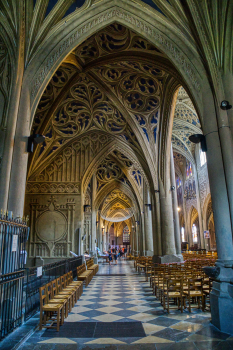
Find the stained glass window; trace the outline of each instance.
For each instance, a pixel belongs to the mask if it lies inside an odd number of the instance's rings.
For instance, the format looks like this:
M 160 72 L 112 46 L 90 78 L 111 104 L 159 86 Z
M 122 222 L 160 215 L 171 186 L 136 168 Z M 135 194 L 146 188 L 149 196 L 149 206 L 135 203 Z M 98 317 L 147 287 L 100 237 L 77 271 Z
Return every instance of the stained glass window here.
M 191 178 L 192 174 L 192 166 L 190 162 L 189 164 L 189 175 Z
M 128 226 L 126 226 L 123 231 L 123 244 L 131 242 L 130 241 L 130 236 Z
M 185 231 L 184 227 L 181 227 L 181 236 L 182 242 L 185 242 L 185 238 L 184 231 Z
M 197 241 L 197 229 L 195 224 L 193 224 L 192 228 L 193 242 L 193 243 L 197 243 L 198 239 Z

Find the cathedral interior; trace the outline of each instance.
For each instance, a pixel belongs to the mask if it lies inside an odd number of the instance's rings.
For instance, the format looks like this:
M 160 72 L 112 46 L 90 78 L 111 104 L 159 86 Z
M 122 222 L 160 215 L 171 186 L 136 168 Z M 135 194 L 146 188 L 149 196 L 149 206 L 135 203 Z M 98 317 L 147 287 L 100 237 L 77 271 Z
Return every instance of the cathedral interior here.
M 227 0 L 0 0 L 0 257 L 0 349 L 161 349 L 233 349 L 233 108 L 233 60 L 233 1 Z M 57 310 L 57 331 L 41 329 L 43 306 L 42 290 L 45 286 L 47 304 L 51 298 L 48 283 L 70 272 L 73 277 L 65 285 L 64 292 L 76 284 L 77 296 L 64 313 Z M 172 290 L 182 285 L 181 297 L 172 304 L 177 309 L 173 315 L 166 306 L 169 284 L 177 278 L 181 279 Z M 209 285 L 200 291 L 202 302 L 194 295 L 191 302 L 199 308 L 191 313 L 190 304 L 191 278 L 200 279 L 193 288 Z M 92 282 L 81 279 L 81 267 L 88 271 L 96 267 Z

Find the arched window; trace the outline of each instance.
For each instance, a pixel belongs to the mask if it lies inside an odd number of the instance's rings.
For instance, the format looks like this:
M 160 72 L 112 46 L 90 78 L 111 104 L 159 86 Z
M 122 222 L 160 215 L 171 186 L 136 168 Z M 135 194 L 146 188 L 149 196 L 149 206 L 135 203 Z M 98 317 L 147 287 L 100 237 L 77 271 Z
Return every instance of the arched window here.
M 186 177 L 188 180 L 189 176 L 189 164 L 190 163 L 186 162 Z
M 182 242 L 185 242 L 185 238 L 184 231 L 185 231 L 184 227 L 181 227 L 181 236 Z
M 177 190 L 181 185 L 181 181 L 179 177 L 178 177 L 176 181 Z
M 205 164 L 207 160 L 206 157 L 206 152 L 202 152 L 202 150 L 200 150 L 200 161 L 201 167 Z
M 195 224 L 193 224 L 192 228 L 193 242 L 193 243 L 197 243 L 198 239 L 197 241 L 197 229 Z
M 189 164 L 189 177 L 193 176 L 192 175 L 192 166 L 190 162 Z
M 192 164 L 190 162 L 186 162 L 186 179 L 190 178 L 190 176 L 191 178 L 193 174 L 192 171 Z

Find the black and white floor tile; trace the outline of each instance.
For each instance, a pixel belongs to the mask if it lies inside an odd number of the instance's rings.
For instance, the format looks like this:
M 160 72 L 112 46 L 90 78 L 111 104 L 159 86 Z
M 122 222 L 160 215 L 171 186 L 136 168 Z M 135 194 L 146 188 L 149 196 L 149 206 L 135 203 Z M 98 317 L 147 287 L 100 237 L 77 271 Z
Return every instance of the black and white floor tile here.
M 69 315 L 59 332 L 53 329 L 37 331 L 19 348 L 32 350 L 43 349 L 68 349 L 72 350 L 79 349 L 136 349 L 155 349 L 162 350 L 169 349 L 174 350 L 183 349 L 188 350 L 197 349 L 201 350 L 216 349 L 233 349 L 233 339 L 231 335 L 220 332 L 210 324 L 210 313 L 196 310 L 191 313 L 186 311 L 182 314 L 178 311 L 174 311 L 168 315 L 163 309 L 159 301 L 153 295 L 150 287 L 143 274 L 136 273 L 132 262 L 121 260 L 116 266 L 100 265 L 99 273 L 95 276 Z

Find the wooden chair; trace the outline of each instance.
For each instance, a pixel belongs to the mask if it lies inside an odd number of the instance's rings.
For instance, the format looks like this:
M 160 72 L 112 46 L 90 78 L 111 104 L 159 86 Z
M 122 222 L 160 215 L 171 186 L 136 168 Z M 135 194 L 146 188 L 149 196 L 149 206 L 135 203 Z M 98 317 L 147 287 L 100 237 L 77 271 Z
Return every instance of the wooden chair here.
M 63 304 L 64 314 L 65 312 L 65 318 L 68 317 L 69 306 L 68 305 L 68 298 L 65 297 L 61 295 L 60 294 L 59 298 L 54 298 L 54 294 L 53 289 L 52 282 L 50 282 L 46 284 L 46 291 L 48 298 L 48 303 L 58 304 L 57 303 Z
M 209 278 L 204 278 L 203 281 L 203 292 L 205 296 L 205 310 L 208 309 L 206 310 L 210 311 L 210 293 L 212 289 L 213 281 L 212 279 L 208 277 Z M 207 305 L 207 300 L 208 302 L 208 308 Z
M 86 270 L 86 268 L 85 264 L 80 265 L 82 266 L 77 267 L 77 280 L 85 282 L 85 286 L 86 288 L 92 279 L 93 275 L 93 271 L 91 270 Z
M 67 288 L 71 290 L 75 290 L 74 299 L 75 304 L 79 298 L 79 285 L 74 284 L 70 285 L 69 282 L 70 279 L 68 273 L 63 276 L 64 280 L 64 288 L 67 289 Z
M 90 259 L 87 263 L 87 270 L 93 270 L 93 275 L 95 276 L 99 269 L 99 265 L 98 264 L 94 264 L 94 260 L 92 259 Z
M 194 278 L 196 277 L 188 279 L 188 290 L 186 291 L 184 290 L 183 292 L 186 297 L 187 297 L 188 301 L 188 308 L 190 313 L 192 308 L 191 304 L 191 300 L 194 299 L 198 301 L 198 308 L 200 308 L 200 298 L 202 301 L 202 311 L 204 311 L 205 305 L 205 295 L 203 292 L 202 285 L 203 287 L 203 279 L 201 278 Z
M 163 292 L 163 307 L 169 314 L 169 310 L 174 308 L 170 306 L 170 300 L 175 301 L 177 302 L 177 306 L 175 308 L 176 310 L 178 307 L 178 311 L 180 309 L 183 314 L 183 300 L 185 296 L 183 294 L 183 280 L 182 278 L 172 279 L 168 278 L 166 281 L 166 288 Z
M 83 292 L 83 282 L 81 281 L 74 281 L 73 278 L 73 272 L 71 271 L 67 274 L 68 278 L 68 282 L 69 286 L 78 286 L 78 299 L 80 298 Z
M 56 279 L 56 283 L 57 289 L 59 295 L 63 295 L 69 297 L 70 297 L 70 311 L 74 305 L 74 291 L 70 290 L 63 290 L 61 282 L 61 277 L 60 277 Z
M 73 294 L 73 307 L 77 301 L 77 296 L 76 291 L 77 293 L 77 288 L 74 286 L 67 286 L 66 276 L 64 275 L 60 277 L 60 280 L 62 291 L 67 292 L 72 292 Z
M 52 298 L 56 300 L 57 299 L 65 298 L 67 301 L 67 305 L 68 313 L 72 311 L 72 294 L 68 294 L 70 295 L 63 293 L 59 294 L 58 285 L 56 280 L 54 280 L 49 283 L 51 283 L 52 293 Z
M 40 324 L 39 329 L 42 330 L 42 327 L 49 328 L 56 328 L 58 332 L 61 323 L 61 326 L 64 322 L 64 304 L 60 303 L 48 303 L 48 296 L 46 290 L 46 286 L 44 286 L 39 288 L 40 300 Z M 48 319 L 53 321 L 48 326 L 47 323 Z M 56 327 L 52 325 L 56 322 L 57 323 Z

